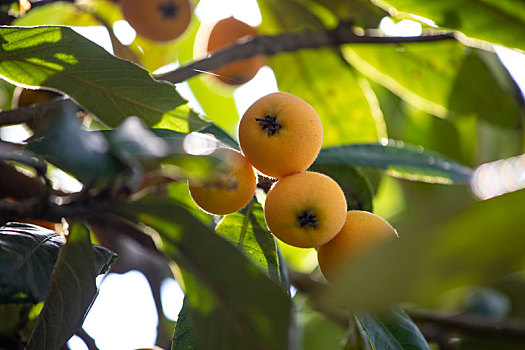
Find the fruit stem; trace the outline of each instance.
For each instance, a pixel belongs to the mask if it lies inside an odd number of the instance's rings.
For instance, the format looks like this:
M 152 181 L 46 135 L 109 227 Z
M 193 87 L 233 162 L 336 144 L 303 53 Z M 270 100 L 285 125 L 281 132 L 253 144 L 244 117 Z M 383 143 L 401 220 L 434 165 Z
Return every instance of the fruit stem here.
M 318 225 L 318 220 L 316 216 L 309 210 L 304 210 L 301 214 L 297 216 L 297 222 L 301 228 L 314 228 Z
M 169 19 L 169 18 L 173 19 L 177 16 L 178 8 L 176 4 L 172 0 L 168 0 L 158 6 L 158 9 L 161 13 L 163 18 Z
M 268 131 L 268 136 L 271 136 L 277 133 L 283 127 L 276 121 L 277 117 L 275 116 L 267 115 L 263 118 L 255 118 L 256 121 L 258 121 L 263 130 L 267 129 Z

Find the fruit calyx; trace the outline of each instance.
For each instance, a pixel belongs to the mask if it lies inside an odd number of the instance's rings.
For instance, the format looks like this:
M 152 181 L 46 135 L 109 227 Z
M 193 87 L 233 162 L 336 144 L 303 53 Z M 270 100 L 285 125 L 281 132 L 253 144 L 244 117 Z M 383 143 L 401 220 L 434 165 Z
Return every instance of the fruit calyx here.
M 158 10 L 162 13 L 163 18 L 170 19 L 172 19 L 176 17 L 178 12 L 178 8 L 176 4 L 172 1 L 166 1 L 158 6 Z
M 315 214 L 309 210 L 303 210 L 297 217 L 297 221 L 298 225 L 302 228 L 316 228 L 318 224 L 318 220 Z
M 277 121 L 277 117 L 275 116 L 267 115 L 263 118 L 255 118 L 256 121 L 258 121 L 263 130 L 267 129 L 268 131 L 268 136 L 272 136 L 277 133 L 279 132 L 282 127 Z

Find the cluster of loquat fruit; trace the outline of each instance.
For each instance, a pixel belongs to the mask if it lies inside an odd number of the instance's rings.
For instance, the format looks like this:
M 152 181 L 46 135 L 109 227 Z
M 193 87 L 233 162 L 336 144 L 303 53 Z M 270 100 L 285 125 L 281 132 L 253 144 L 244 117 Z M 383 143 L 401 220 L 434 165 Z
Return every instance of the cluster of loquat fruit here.
M 315 110 L 305 101 L 289 93 L 277 92 L 262 97 L 251 105 L 241 118 L 238 129 L 238 138 L 242 153 L 228 148 L 218 148 L 215 153 L 224 160 L 219 171 L 229 177 L 231 181 L 219 181 L 189 182 L 190 192 L 196 204 L 209 213 L 223 215 L 242 209 L 253 197 L 257 184 L 255 169 L 262 174 L 277 179 L 268 192 L 264 205 L 265 221 L 270 231 L 283 242 L 301 248 L 317 248 L 319 265 L 324 276 L 330 281 L 336 276 L 338 269 L 348 260 L 363 251 L 374 242 L 397 235 L 396 231 L 388 222 L 376 215 L 368 212 L 355 210 L 347 211 L 347 202 L 343 191 L 336 181 L 326 175 L 316 172 L 306 171 L 317 157 L 322 145 L 323 131 L 321 121 Z
M 247 205 L 254 195 L 257 184 L 257 178 L 254 168 L 262 174 L 277 179 L 267 194 L 264 206 L 266 224 L 272 233 L 285 243 L 302 248 L 317 248 L 319 265 L 326 279 L 332 280 L 338 270 L 346 261 L 362 252 L 373 243 L 388 237 L 397 236 L 395 229 L 383 219 L 369 212 L 354 210 L 348 211 L 344 192 L 336 182 L 328 176 L 317 172 L 306 171 L 317 157 L 322 145 L 323 131 L 321 121 L 317 113 L 308 103 L 293 95 L 278 91 L 256 101 L 245 113 L 239 122 L 238 135 L 242 154 L 230 148 L 218 148 L 214 154 L 222 160 L 216 172 L 222 175 L 206 181 L 189 181 L 189 188 L 194 201 L 204 210 L 212 214 L 223 215 L 235 212 Z M 120 0 L 120 6 L 124 17 L 140 36 L 158 42 L 174 40 L 185 32 L 191 21 L 193 8 L 191 0 Z M 196 56 L 205 56 L 258 34 L 255 28 L 230 16 L 208 26 L 202 26 L 197 35 L 195 46 Z M 227 85 L 239 85 L 251 80 L 266 62 L 265 57 L 260 55 L 229 64 L 212 72 L 214 77 Z

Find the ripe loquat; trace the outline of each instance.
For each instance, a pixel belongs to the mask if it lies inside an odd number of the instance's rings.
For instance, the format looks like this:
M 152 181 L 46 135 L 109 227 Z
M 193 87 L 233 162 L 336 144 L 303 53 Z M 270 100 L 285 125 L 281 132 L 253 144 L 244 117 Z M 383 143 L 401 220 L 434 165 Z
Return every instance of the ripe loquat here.
M 291 94 L 283 92 L 276 92 L 262 97 L 251 105 L 241 118 L 238 129 L 239 142 L 243 153 L 251 164 L 262 173 L 271 177 L 279 178 L 306 170 L 315 160 L 321 148 L 323 133 L 321 121 L 315 110 L 305 101 Z
M 339 185 L 328 176 L 314 172 L 304 172 L 282 178 L 271 188 L 267 195 L 264 208 L 266 223 L 271 232 L 278 238 L 284 242 L 297 247 L 308 248 L 319 246 L 331 240 L 341 229 L 345 220 L 347 208 L 345 196 Z
M 216 174 L 212 179 L 202 182 L 189 181 L 189 188 L 192 198 L 200 208 L 212 214 L 223 215 L 232 213 L 241 209 L 248 204 L 255 192 L 256 186 L 256 177 L 253 168 L 248 162 L 243 155 L 233 149 L 225 148 L 220 148 L 215 150 L 215 154 L 224 161 L 218 167 Z
M 237 42 L 257 36 L 257 29 L 233 17 L 229 17 L 216 22 L 212 26 L 202 29 L 206 33 L 200 35 L 204 37 L 205 43 L 205 50 L 207 54 L 213 53 L 221 49 L 223 49 Z M 240 85 L 246 83 L 254 77 L 262 66 L 266 65 L 266 60 L 264 56 L 259 55 L 247 59 L 236 61 L 213 71 L 217 78 L 224 83 L 231 85 Z
M 190 0 L 122 0 L 121 7 L 123 15 L 130 25 L 136 30 L 137 34 L 150 40 L 162 42 L 163 41 L 169 41 L 177 38 L 182 35 L 189 25 L 192 14 L 192 5 Z
M 337 275 L 339 269 L 345 264 L 354 259 L 360 254 L 371 248 L 375 244 L 383 240 L 397 236 L 396 230 L 385 220 L 379 216 L 366 211 L 352 210 L 346 214 L 346 220 L 342 229 L 333 239 L 318 248 L 318 261 L 320 269 L 327 280 L 332 281 Z

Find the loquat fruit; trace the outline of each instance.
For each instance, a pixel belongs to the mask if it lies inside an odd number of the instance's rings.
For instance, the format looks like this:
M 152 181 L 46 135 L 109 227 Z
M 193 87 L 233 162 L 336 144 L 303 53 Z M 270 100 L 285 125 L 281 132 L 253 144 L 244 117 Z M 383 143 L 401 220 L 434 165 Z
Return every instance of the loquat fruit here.
M 327 175 L 314 172 L 304 172 L 285 177 L 276 182 L 267 195 L 264 208 L 266 224 L 272 233 L 283 242 L 297 247 L 308 248 L 319 246 L 331 240 L 341 229 L 345 220 L 347 208 L 345 196 L 339 185 Z
M 331 240 L 318 248 L 318 261 L 320 269 L 327 280 L 331 281 L 336 277 L 339 270 L 343 265 L 354 259 L 359 255 L 381 241 L 393 237 L 397 237 L 397 232 L 388 222 L 379 216 L 366 211 L 352 210 L 347 213 L 345 222 L 340 232 Z
M 188 0 L 122 0 L 121 5 L 123 16 L 139 35 L 153 41 L 169 41 L 177 38 L 182 35 L 189 25 L 192 15 L 192 3 Z
M 253 168 L 241 153 L 229 148 L 218 148 L 214 153 L 223 160 L 216 171 L 216 176 L 209 180 L 202 182 L 189 181 L 189 188 L 192 198 L 201 209 L 212 214 L 223 215 L 235 212 L 241 209 L 249 203 L 255 192 L 256 186 L 256 177 Z
M 277 92 L 266 95 L 252 104 L 241 118 L 238 129 L 239 142 L 243 153 L 251 164 L 262 173 L 271 177 L 279 178 L 306 170 L 315 160 L 321 148 L 323 135 L 323 130 L 320 118 L 314 109 L 305 101 L 291 94 L 283 92 Z
M 205 50 L 207 54 L 210 54 L 227 47 L 239 41 L 257 36 L 257 29 L 233 17 L 228 17 L 217 22 L 207 28 L 203 29 L 207 35 L 201 35 L 208 37 L 202 40 L 205 40 Z M 259 55 L 247 59 L 236 61 L 213 71 L 217 78 L 225 84 L 234 85 L 240 85 L 246 83 L 254 77 L 262 66 L 266 65 L 266 60 L 264 56 Z

